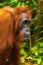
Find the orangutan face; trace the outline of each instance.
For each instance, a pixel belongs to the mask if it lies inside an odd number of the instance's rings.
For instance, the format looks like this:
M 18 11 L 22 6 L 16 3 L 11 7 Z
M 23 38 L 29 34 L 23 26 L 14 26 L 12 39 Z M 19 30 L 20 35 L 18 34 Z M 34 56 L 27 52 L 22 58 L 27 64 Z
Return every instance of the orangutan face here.
M 19 31 L 18 31 L 22 36 L 22 41 L 25 41 L 29 39 L 30 31 L 29 27 L 30 25 L 30 21 L 31 21 L 26 13 L 22 13 L 20 18 L 19 29 L 18 27 Z

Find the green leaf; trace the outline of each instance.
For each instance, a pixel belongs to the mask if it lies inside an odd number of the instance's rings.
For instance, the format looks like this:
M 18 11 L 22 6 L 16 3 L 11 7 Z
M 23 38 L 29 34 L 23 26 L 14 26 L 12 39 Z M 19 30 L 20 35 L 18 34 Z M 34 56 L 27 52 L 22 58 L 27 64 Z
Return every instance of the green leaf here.
M 43 42 L 39 42 L 40 47 L 43 47 Z
M 20 52 L 22 56 L 23 55 L 24 56 L 28 56 L 27 52 L 25 52 L 23 48 L 22 48 Z
M 37 62 L 38 62 L 39 65 L 41 62 L 41 57 L 40 57 Z
M 25 61 L 24 57 L 21 57 L 21 63 L 25 63 Z
M 4 4 L 5 3 L 0 3 L 0 7 L 2 7 Z
M 19 2 L 17 6 L 20 6 L 21 3 Z

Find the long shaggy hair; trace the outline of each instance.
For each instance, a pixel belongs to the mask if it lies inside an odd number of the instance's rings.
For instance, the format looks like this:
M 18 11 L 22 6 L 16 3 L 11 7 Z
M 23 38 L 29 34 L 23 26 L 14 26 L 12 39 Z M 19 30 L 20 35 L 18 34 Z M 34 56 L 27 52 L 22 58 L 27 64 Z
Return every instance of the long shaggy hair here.
M 0 65 L 20 65 L 20 46 L 21 40 L 20 35 L 23 36 L 19 33 L 17 36 L 17 31 L 18 27 L 20 20 L 19 22 L 20 18 L 20 17 L 23 12 L 27 14 L 29 17 L 31 21 L 31 13 L 28 7 L 24 6 L 20 6 L 18 7 L 12 8 L 8 6 L 5 7 L 1 8 L 0 11 Z

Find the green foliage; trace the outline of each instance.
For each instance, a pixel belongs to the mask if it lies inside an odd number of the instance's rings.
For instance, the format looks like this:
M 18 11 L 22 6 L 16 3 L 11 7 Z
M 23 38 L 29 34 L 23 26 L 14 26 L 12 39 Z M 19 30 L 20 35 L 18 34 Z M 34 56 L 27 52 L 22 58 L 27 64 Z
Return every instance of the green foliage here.
M 3 3 L 0 3 L 0 7 L 4 6 L 3 5 Z
M 33 60 L 37 61 L 37 64 L 41 64 L 43 61 L 42 62 L 43 54 L 43 49 L 41 45 L 40 47 L 40 43 L 43 45 L 43 41 L 42 43 L 40 42 L 39 42 L 32 48 L 32 52 L 33 56 L 32 54 Z
M 3 3 L 5 5 L 16 6 L 21 6 L 25 5 L 35 7 L 37 6 L 36 0 L 31 0 L 33 1 L 27 0 L 2 0 L 0 3 Z
M 24 63 L 27 61 L 25 61 L 26 57 L 32 57 L 32 61 L 36 62 L 38 65 L 43 63 L 43 42 L 37 42 L 31 49 L 31 51 L 28 50 L 24 48 L 21 49 L 21 53 L 22 59 L 21 57 L 22 61 L 20 62 Z M 26 42 L 26 44 L 27 44 L 27 43 Z M 28 47 L 27 46 L 27 48 L 28 48 Z M 24 61 L 25 62 L 23 62 L 23 61 Z

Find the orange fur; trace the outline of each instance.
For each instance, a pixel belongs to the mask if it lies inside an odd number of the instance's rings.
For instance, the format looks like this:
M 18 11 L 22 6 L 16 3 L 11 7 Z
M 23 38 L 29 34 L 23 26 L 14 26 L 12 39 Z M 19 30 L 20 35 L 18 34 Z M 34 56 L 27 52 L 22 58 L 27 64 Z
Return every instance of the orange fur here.
M 29 8 L 25 6 L 15 7 L 17 8 L 12 8 L 8 6 L 7 8 L 7 6 L 0 9 L 0 65 L 20 65 L 20 42 L 21 44 L 20 34 L 22 36 L 20 33 L 17 37 L 16 34 L 16 32 L 18 27 L 20 16 L 23 12 L 27 13 L 27 14 L 29 17 L 31 21 L 31 14 L 29 9 L 27 9 Z

